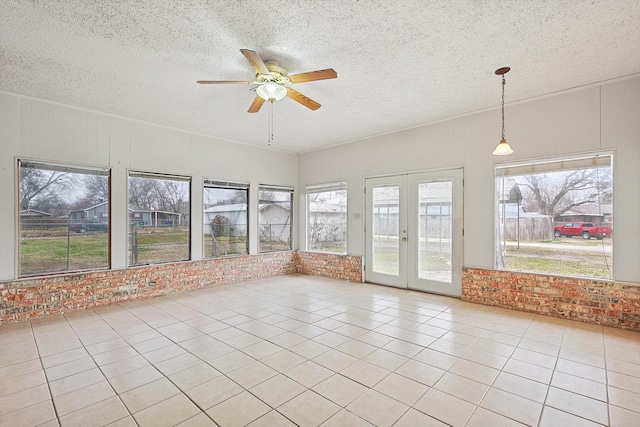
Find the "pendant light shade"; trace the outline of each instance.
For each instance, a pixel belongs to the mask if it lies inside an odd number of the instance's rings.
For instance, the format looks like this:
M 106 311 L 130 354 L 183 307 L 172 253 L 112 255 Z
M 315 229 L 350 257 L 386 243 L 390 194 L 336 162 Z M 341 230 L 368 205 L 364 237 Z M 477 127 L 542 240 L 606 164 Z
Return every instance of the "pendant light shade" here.
M 493 155 L 508 155 L 513 153 L 512 149 L 507 142 L 506 139 L 501 139 L 501 140 L 493 152 Z
M 501 104 L 502 122 L 502 134 L 501 139 L 499 143 L 493 152 L 493 155 L 509 155 L 513 153 L 512 149 L 507 142 L 505 136 L 504 104 L 504 90 L 506 82 L 505 78 L 505 74 L 510 71 L 510 67 L 502 67 L 495 71 L 496 75 L 502 75 L 502 100 Z

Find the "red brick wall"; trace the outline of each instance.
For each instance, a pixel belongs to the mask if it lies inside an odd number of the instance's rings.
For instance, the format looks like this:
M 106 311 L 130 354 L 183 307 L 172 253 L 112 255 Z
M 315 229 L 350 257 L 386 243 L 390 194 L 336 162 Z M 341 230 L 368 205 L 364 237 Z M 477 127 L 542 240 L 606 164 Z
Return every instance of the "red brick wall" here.
M 265 254 L 213 259 L 200 261 L 163 264 L 105 271 L 55 275 L 11 281 L 0 282 L 0 324 L 111 304 L 134 299 L 140 299 L 231 283 L 300 272 L 307 274 L 359 282 L 362 278 L 361 257 L 356 257 L 298 252 L 276 252 Z
M 305 274 L 326 277 L 358 283 L 362 283 L 362 258 L 357 256 L 342 255 L 313 252 L 297 252 L 298 262 L 298 272 Z
M 561 277 L 536 274 L 469 268 L 463 268 L 462 299 L 466 301 L 541 314 L 596 324 L 640 331 L 640 284 L 632 283 Z

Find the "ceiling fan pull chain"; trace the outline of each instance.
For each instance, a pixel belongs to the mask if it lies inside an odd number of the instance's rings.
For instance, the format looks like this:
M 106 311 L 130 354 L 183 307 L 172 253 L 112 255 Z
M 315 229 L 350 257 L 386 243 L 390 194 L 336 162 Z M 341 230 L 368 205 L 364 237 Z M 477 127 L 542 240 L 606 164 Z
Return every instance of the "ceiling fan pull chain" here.
M 269 130 L 268 141 L 268 145 L 271 146 L 271 142 L 272 142 L 274 138 L 273 123 L 273 105 L 274 101 L 272 100 L 273 99 L 269 100 Z

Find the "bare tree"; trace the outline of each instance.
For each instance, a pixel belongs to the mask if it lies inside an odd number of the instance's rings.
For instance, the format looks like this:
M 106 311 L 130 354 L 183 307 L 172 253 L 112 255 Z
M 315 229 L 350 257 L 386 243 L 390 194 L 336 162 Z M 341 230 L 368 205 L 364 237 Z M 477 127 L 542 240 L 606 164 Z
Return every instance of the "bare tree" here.
M 154 209 L 158 207 L 156 202 L 157 200 L 157 188 L 159 180 L 139 177 L 129 177 L 129 203 L 137 207 L 149 209 Z
M 88 174 L 84 176 L 85 194 L 84 200 L 85 199 L 91 204 L 96 204 L 108 200 L 110 191 L 109 186 L 109 176 Z
M 181 181 L 158 180 L 157 184 L 154 188 L 156 195 L 156 204 L 158 209 L 170 212 L 181 213 L 181 206 L 185 200 L 188 200 L 188 183 Z
M 610 199 L 611 190 L 610 169 L 583 169 L 547 174 L 536 174 L 520 176 L 517 182 L 520 187 L 526 189 L 523 193 L 524 197 L 523 205 L 526 210 L 539 212 L 543 214 L 552 216 L 554 219 L 578 206 L 597 203 Z
M 67 202 L 62 199 L 61 195 L 70 189 L 75 181 L 73 174 L 30 167 L 20 167 L 20 210 L 33 209 L 39 210 L 56 215 L 62 215 L 66 214 L 68 209 Z

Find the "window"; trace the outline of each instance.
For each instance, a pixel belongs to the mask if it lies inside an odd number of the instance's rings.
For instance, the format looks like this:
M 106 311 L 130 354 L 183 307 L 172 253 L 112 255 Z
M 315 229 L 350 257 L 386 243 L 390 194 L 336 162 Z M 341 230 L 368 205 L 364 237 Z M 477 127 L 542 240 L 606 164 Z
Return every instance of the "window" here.
M 258 209 L 259 231 L 259 244 L 258 248 L 259 252 L 282 251 L 291 250 L 292 246 L 291 222 L 292 218 L 293 194 L 293 189 L 289 187 L 280 187 L 261 185 L 259 188 L 259 205 Z
M 129 252 L 129 266 L 186 260 L 190 260 L 190 178 L 186 177 L 134 172 L 130 172 L 128 185 L 129 195 L 129 226 L 128 230 Z
M 496 268 L 502 269 L 573 276 L 579 276 L 612 279 L 613 186 L 612 179 L 612 153 L 602 153 L 595 155 L 558 159 L 535 163 L 522 163 L 496 166 Z
M 249 185 L 205 180 L 204 185 L 204 224 L 203 253 L 206 258 L 248 254 L 248 207 Z
M 73 166 L 19 160 L 19 276 L 26 276 L 49 273 L 109 268 L 109 241 L 110 173 L 108 169 Z
M 347 254 L 347 191 L 346 182 L 326 185 L 310 186 L 306 188 L 307 214 L 307 250 L 312 251 Z

